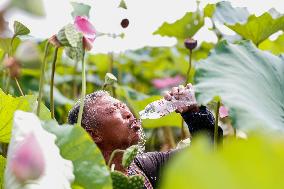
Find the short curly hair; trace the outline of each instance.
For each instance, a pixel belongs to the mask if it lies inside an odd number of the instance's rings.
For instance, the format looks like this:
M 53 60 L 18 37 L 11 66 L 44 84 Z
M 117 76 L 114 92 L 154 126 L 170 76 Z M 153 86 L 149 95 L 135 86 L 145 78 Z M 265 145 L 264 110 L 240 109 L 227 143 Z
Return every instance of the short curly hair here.
M 95 107 L 96 100 L 100 97 L 106 96 L 110 96 L 109 95 L 108 91 L 100 90 L 87 95 L 86 96 L 84 99 L 84 108 L 82 117 L 81 126 L 86 129 L 96 128 L 99 127 L 100 123 L 97 121 L 96 116 L 96 111 L 94 107 Z M 68 114 L 68 122 L 69 124 L 73 124 L 77 123 L 78 116 L 80 107 L 80 100 L 78 100 Z

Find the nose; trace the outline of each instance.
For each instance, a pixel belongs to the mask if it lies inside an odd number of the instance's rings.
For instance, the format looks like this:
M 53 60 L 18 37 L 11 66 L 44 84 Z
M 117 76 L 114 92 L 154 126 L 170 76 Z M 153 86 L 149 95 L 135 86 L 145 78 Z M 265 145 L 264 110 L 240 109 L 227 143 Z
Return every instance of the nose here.
M 134 118 L 134 117 L 131 111 L 127 109 L 124 109 L 123 112 L 123 118 L 125 119 L 129 119 Z

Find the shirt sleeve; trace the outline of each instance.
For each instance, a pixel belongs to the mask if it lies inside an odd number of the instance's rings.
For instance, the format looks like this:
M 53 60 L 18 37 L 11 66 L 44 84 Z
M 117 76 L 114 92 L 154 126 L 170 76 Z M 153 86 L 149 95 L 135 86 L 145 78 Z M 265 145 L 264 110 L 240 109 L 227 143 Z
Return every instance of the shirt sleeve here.
M 206 106 L 200 106 L 199 109 L 199 111 L 195 112 L 186 112 L 181 114 L 184 120 L 188 126 L 191 136 L 192 137 L 196 136 L 198 134 L 202 133 L 209 137 L 212 141 L 213 143 L 214 137 L 214 133 L 215 119 L 212 113 L 208 110 Z M 220 126 L 219 128 L 218 126 L 218 140 L 221 141 L 223 136 L 223 131 Z

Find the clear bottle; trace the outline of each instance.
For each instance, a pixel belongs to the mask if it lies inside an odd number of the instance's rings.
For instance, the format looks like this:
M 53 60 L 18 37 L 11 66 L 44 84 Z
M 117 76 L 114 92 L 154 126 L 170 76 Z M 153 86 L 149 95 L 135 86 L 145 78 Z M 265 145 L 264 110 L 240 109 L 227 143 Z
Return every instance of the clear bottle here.
M 186 89 L 184 95 L 177 100 L 174 98 L 171 99 L 171 101 L 169 101 L 165 99 L 164 98 L 153 102 L 147 105 L 144 110 L 140 111 L 139 114 L 141 119 L 157 119 L 169 114 L 169 113 L 173 112 L 179 108 L 180 107 L 189 106 L 196 103 L 192 88 L 187 90 Z

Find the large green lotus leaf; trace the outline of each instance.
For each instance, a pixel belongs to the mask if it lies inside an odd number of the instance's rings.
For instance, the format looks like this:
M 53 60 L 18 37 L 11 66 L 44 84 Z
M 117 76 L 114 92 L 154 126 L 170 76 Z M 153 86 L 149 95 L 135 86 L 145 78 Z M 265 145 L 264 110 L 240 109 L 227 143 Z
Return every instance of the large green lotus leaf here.
M 225 143 L 223 148 L 216 151 L 213 150 L 204 139 L 193 142 L 190 147 L 186 149 L 175 157 L 166 168 L 160 189 L 172 189 L 174 188 L 187 189 L 266 189 L 270 188 L 277 189 L 284 188 L 283 178 L 284 174 L 283 170 L 284 164 L 284 151 L 283 149 L 284 143 L 283 139 L 272 140 L 266 136 L 264 137 L 255 137 L 251 138 L 247 141 L 236 140 Z
M 186 38 L 194 36 L 194 35 L 204 24 L 204 19 L 200 14 L 199 12 L 187 12 L 182 18 L 178 20 L 173 23 L 169 23 L 165 22 L 162 26 L 160 26 L 158 30 L 154 32 L 154 34 L 158 34 L 162 36 L 176 37 L 178 39 L 183 40 Z
M 105 161 L 99 149 L 88 134 L 84 129 L 78 126 L 64 125 L 60 126 L 54 121 L 49 121 L 44 124 L 44 128 L 48 131 L 56 135 L 57 137 L 56 143 L 60 150 L 60 153 L 63 158 L 73 161 L 75 180 L 73 184 L 73 188 L 98 189 L 111 189 L 112 185 L 110 173 L 105 163 Z
M 231 3 L 226 1 L 224 1 L 217 3 L 215 6 L 215 11 L 213 15 L 213 20 L 215 20 L 223 24 L 225 23 L 228 24 L 245 23 L 247 20 L 249 16 L 249 13 L 247 9 L 246 8 L 242 8 L 236 7 L 237 8 L 232 7 Z
M 238 44 L 229 44 L 223 40 L 211 53 L 207 59 L 203 60 L 196 64 L 196 75 L 195 75 L 197 99 L 199 103 L 206 104 L 215 96 L 220 96 L 223 102 L 230 110 L 230 114 L 233 119 L 233 126 L 240 127 L 248 129 L 254 127 L 261 126 L 264 128 L 283 129 L 284 123 L 284 61 L 283 57 L 279 57 L 264 51 L 258 49 L 254 44 L 249 41 L 243 41 Z
M 12 123 L 14 112 L 17 110 L 21 110 L 29 112 L 34 112 L 36 111 L 37 103 L 37 97 L 32 95 L 28 95 L 19 97 L 13 97 L 10 95 L 6 95 L 0 88 L 0 121 L 1 119 L 0 128 L 0 142 L 9 143 L 9 142 L 11 135 Z M 46 120 L 50 119 L 50 113 L 48 109 L 42 104 L 41 108 L 40 117 L 42 120 Z
M 4 174 L 6 163 L 6 158 L 4 158 L 4 157 L 0 155 L 0 189 L 4 189 Z
M 260 49 L 264 50 L 268 50 L 277 55 L 282 54 L 280 53 L 284 53 L 284 34 L 280 35 L 275 41 L 272 41 L 268 39 L 262 42 L 259 46 Z
M 280 30 L 284 30 L 284 15 L 280 15 L 276 10 L 272 9 L 270 11 L 265 13 L 258 17 L 254 15 L 251 15 L 248 19 L 248 20 L 245 24 L 239 23 L 233 25 L 229 24 L 227 24 L 228 27 L 233 30 L 244 38 L 247 39 L 251 40 L 257 45 L 259 44 L 266 39 L 271 35 Z

